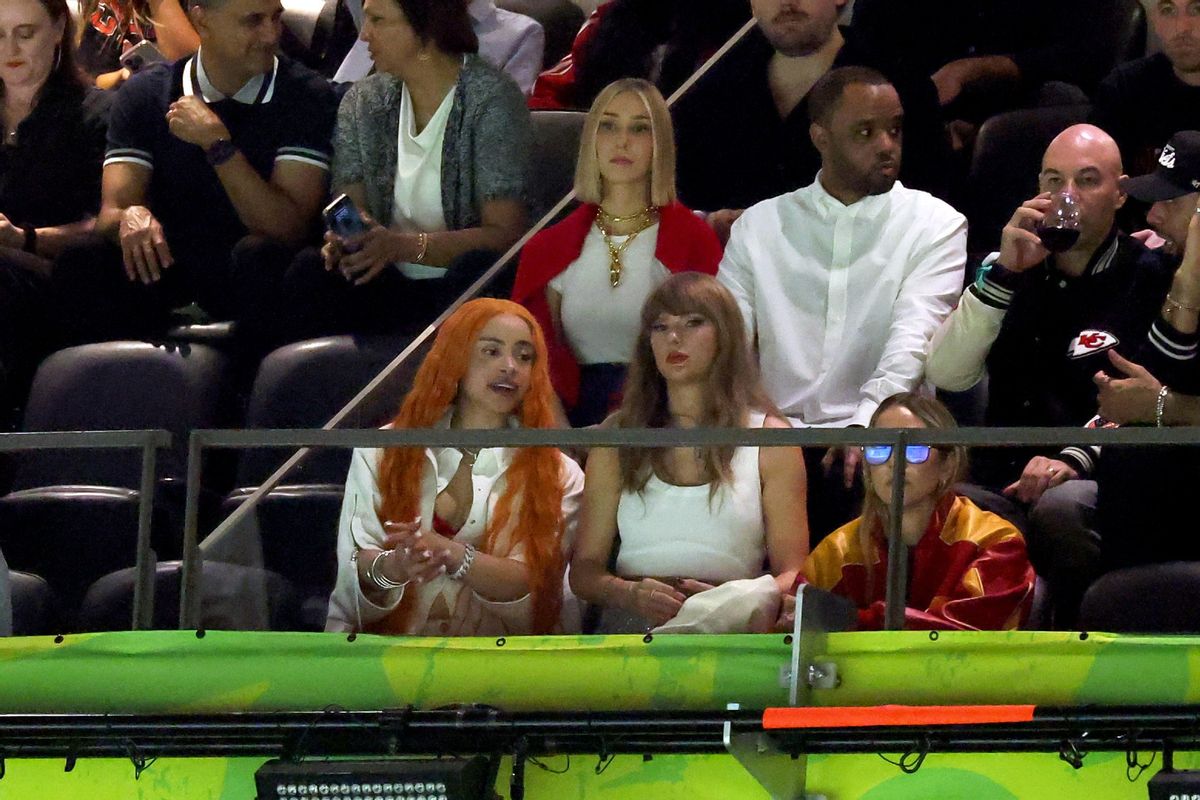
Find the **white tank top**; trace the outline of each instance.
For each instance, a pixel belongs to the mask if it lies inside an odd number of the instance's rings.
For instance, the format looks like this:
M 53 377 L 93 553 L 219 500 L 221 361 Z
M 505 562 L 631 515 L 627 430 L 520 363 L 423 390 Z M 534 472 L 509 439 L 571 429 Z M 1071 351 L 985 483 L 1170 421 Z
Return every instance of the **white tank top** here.
M 709 484 L 697 486 L 673 486 L 652 474 L 641 493 L 623 492 L 619 502 L 617 517 L 620 545 L 615 573 L 624 576 L 671 576 L 721 582 L 763 575 L 766 546 L 762 506 L 758 448 L 738 447 L 732 457 L 732 480 L 722 485 L 709 501 Z M 750 413 L 748 427 L 761 427 L 765 417 L 762 413 Z

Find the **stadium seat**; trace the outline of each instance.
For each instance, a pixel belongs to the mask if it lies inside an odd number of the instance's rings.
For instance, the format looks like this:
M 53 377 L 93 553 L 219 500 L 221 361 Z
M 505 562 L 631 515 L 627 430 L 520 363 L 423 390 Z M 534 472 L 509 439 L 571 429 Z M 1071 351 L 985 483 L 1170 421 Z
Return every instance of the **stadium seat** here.
M 294 588 L 298 598 L 301 630 L 322 630 L 325 622 L 328 600 L 336 578 L 336 545 L 339 516 L 344 492 L 344 483 L 280 486 L 264 497 L 254 511 L 255 525 L 248 528 L 257 532 L 261 558 L 256 560 L 262 567 L 287 579 Z M 227 515 L 243 503 L 253 490 L 249 488 L 236 491 L 227 498 L 222 510 Z
M 255 510 L 252 523 L 236 533 L 241 540 L 234 547 L 239 563 L 267 568 L 290 580 L 300 598 L 302 629 L 318 630 L 323 627 L 327 602 L 336 573 L 335 552 L 337 524 L 350 454 L 346 449 L 311 452 Z M 320 428 L 364 387 L 408 344 L 407 338 L 391 336 L 358 337 L 336 336 L 296 343 L 273 351 L 260 366 L 250 398 L 246 422 L 247 428 Z M 342 427 L 378 427 L 393 417 L 428 347 L 423 347 L 393 374 Z M 221 509 L 225 516 L 237 509 L 290 454 L 290 450 L 252 449 L 243 452 L 239 461 L 237 488 L 226 499 Z
M 532 116 L 534 132 L 534 170 L 531 179 L 530 196 L 535 214 L 539 216 L 550 210 L 557 202 L 573 188 L 576 162 L 583 125 L 586 113 L 577 111 L 533 111 Z
M 12 599 L 13 627 L 13 636 L 51 635 L 58 632 L 59 618 L 59 602 L 55 593 L 46 580 L 35 574 L 19 571 L 9 571 L 8 576 Z
M 34 380 L 23 428 L 29 431 L 112 430 L 161 428 L 172 431 L 175 446 L 158 454 L 158 486 L 152 526 L 153 545 L 160 557 L 177 556 L 180 551 L 187 437 L 191 429 L 219 427 L 229 418 L 228 369 L 224 355 L 200 345 L 167 348 L 142 342 L 112 342 L 71 348 L 54 354 L 43 362 Z M 104 573 L 135 564 L 141 469 L 141 452 L 72 450 L 24 453 L 15 463 L 12 492 L 0 498 L 0 542 L 12 568 L 33 571 L 46 579 L 64 601 L 68 620 L 87 586 Z
M 545 32 L 545 48 L 543 62 L 543 68 L 553 65 L 569 52 L 575 37 L 585 20 L 584 12 L 574 3 L 569 0 L 498 0 L 496 6 L 531 17 L 541 24 Z
M 203 565 L 200 628 L 219 630 L 296 630 L 298 626 L 298 608 L 294 591 L 284 578 L 264 570 L 210 561 Z M 136 568 L 127 568 L 104 576 L 89 587 L 81 607 L 78 626 L 81 631 L 104 631 L 131 629 Z M 169 630 L 178 628 L 183 565 L 178 560 L 156 564 L 152 629 Z
M 985 253 L 998 247 L 1000 231 L 1021 203 L 1036 194 L 1042 154 L 1049 143 L 1056 135 L 1071 125 L 1087 121 L 1091 106 L 1076 104 L 1010 111 L 990 117 L 981 127 L 975 145 L 968 181 L 965 213 L 970 222 L 968 248 L 970 253 Z
M 335 336 L 298 342 L 273 351 L 261 363 L 251 391 L 245 426 L 254 429 L 320 428 L 357 395 L 410 341 L 406 336 Z M 394 415 L 428 347 L 424 347 L 382 385 L 340 428 L 368 428 L 381 426 Z M 343 483 L 349 462 L 348 450 L 313 453 L 287 479 L 287 483 Z M 273 449 L 253 449 L 242 452 L 237 472 L 237 487 L 257 486 L 285 461 L 291 451 Z
M 1170 562 L 1120 569 L 1104 575 L 1089 588 L 1082 601 L 1079 617 L 1080 629 L 1123 633 L 1200 633 L 1200 610 L 1190 599 L 1200 594 L 1200 562 Z

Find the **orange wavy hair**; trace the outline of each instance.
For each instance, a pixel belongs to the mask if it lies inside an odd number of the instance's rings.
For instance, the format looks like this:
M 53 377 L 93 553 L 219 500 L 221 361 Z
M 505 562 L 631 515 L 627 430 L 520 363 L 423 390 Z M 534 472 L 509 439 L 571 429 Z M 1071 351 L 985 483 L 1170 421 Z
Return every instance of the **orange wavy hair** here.
M 507 470 L 506 487 L 497 503 L 480 550 L 501 557 L 523 545 L 533 603 L 533 633 L 550 633 L 556 627 L 561 610 L 564 563 L 561 549 L 563 482 L 561 456 L 557 448 L 519 448 Z M 483 328 L 495 317 L 506 313 L 519 317 L 530 327 L 535 353 L 529 387 L 516 413 L 524 428 L 555 428 L 554 393 L 549 376 L 545 339 L 538 323 L 525 307 L 507 300 L 483 298 L 466 302 L 444 324 L 417 373 L 412 386 L 392 424 L 397 428 L 433 428 L 456 400 L 460 381 L 466 374 L 475 343 Z M 423 448 L 393 448 L 386 451 L 380 465 L 381 506 L 377 511 L 381 520 L 410 520 L 419 515 L 422 472 L 426 466 Z M 388 632 L 404 633 L 414 593 L 408 593 L 398 609 L 380 626 Z M 496 552 L 498 538 L 510 531 L 507 552 Z

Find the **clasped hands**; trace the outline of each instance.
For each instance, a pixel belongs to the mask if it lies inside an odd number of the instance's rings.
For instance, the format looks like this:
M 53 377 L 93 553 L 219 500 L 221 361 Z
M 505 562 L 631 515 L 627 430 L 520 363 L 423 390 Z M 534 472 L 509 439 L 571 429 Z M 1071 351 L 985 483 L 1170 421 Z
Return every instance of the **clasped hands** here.
M 398 582 L 425 583 L 443 574 L 456 570 L 462 563 L 466 548 L 461 544 L 430 530 L 422 530 L 420 518 L 409 522 L 384 522 L 385 537 L 383 547 L 390 554 L 379 565 L 388 577 Z

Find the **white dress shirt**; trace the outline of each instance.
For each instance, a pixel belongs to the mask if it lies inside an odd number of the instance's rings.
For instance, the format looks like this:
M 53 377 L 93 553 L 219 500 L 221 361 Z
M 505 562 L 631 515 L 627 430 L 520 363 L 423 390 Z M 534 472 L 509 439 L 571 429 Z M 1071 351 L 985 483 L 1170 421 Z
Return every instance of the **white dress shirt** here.
M 540 23 L 528 16 L 495 7 L 495 0 L 471 0 L 468 9 L 474 30 L 479 41 L 478 55 L 512 77 L 526 95 L 530 94 L 543 62 L 545 35 Z M 369 74 L 374 65 L 365 41 L 358 39 L 343 61 L 334 77 L 334 82 L 354 82 Z
M 947 204 L 926 193 L 909 189 L 897 182 L 889 192 L 845 205 L 824 190 L 818 177 L 811 185 L 752 206 L 736 221 L 717 276 L 736 297 L 751 336 L 756 339 L 765 390 L 795 425 L 822 427 L 866 425 L 878 404 L 892 394 L 915 389 L 921 382 L 930 339 L 961 291 L 965 264 L 966 220 Z

